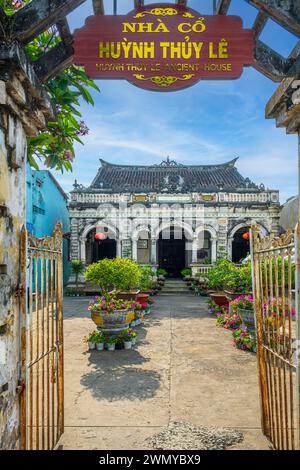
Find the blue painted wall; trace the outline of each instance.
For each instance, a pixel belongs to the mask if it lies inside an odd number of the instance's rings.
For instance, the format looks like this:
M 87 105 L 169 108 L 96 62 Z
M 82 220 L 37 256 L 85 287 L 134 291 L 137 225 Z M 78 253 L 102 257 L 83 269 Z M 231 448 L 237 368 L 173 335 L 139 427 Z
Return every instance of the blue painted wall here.
M 26 202 L 26 224 L 28 232 L 39 238 L 41 238 L 47 235 L 52 236 L 55 223 L 62 222 L 63 234 L 70 233 L 70 226 L 67 196 L 52 175 L 48 170 L 41 170 L 37 171 L 32 169 L 28 164 L 27 166 L 26 183 L 27 187 Z M 64 239 L 63 246 L 63 260 L 64 286 L 67 282 L 70 274 L 70 264 L 68 258 L 68 240 Z

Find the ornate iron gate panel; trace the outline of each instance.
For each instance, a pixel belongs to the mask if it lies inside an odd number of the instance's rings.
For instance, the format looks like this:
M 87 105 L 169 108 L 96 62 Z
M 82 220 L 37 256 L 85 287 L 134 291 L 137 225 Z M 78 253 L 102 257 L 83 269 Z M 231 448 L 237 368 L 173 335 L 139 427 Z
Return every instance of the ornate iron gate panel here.
M 275 449 L 287 450 L 299 448 L 299 369 L 297 344 L 299 344 L 298 317 L 296 293 L 296 252 L 295 245 L 296 235 L 292 232 L 288 232 L 279 237 L 272 236 L 261 238 L 257 228 L 253 227 L 251 231 L 252 252 L 257 338 L 257 349 L 262 415 L 262 428 L 265 435 L 269 438 Z
M 21 448 L 26 449 L 53 449 L 57 443 L 64 430 L 64 395 L 63 372 L 63 284 L 62 261 L 62 229 L 61 224 L 56 224 L 53 235 L 40 239 L 26 233 L 23 228 L 22 241 L 22 264 L 22 268 L 26 270 L 27 285 L 25 306 L 23 311 L 21 327 L 21 372 L 23 387 L 21 394 Z

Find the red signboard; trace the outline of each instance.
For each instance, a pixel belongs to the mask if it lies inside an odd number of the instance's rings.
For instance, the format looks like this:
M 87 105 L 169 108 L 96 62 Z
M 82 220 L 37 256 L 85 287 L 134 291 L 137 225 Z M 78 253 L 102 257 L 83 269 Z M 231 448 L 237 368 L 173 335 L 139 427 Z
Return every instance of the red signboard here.
M 242 73 L 244 65 L 253 65 L 254 30 L 244 29 L 241 18 L 234 16 L 204 16 L 194 10 L 174 4 L 151 4 L 137 9 L 125 16 L 108 16 L 100 15 L 89 17 L 84 27 L 76 31 L 74 43 L 75 53 L 75 64 L 84 66 L 89 77 L 96 79 L 125 79 L 142 88 L 158 91 L 173 91 L 188 87 L 203 79 L 237 79 Z

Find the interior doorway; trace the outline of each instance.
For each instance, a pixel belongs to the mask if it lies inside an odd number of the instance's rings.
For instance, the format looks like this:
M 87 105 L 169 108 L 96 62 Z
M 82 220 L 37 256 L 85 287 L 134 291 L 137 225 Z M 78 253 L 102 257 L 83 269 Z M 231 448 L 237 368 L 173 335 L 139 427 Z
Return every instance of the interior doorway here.
M 232 261 L 236 263 L 238 263 L 247 256 L 250 252 L 250 245 L 249 236 L 247 237 L 244 235 L 249 233 L 249 229 L 248 227 L 244 227 L 240 229 L 234 234 L 234 237 L 232 243 Z
M 171 227 L 161 231 L 158 242 L 158 261 L 159 267 L 164 269 L 168 272 L 168 276 L 174 278 L 181 277 L 181 271 L 186 265 L 186 239 L 183 228 Z
M 86 248 L 86 263 L 89 264 L 94 263 L 106 258 L 111 259 L 116 258 L 117 251 L 116 240 L 112 238 L 108 235 L 106 239 L 102 240 L 96 240 L 95 237 L 96 233 L 96 229 L 94 229 L 87 235 Z

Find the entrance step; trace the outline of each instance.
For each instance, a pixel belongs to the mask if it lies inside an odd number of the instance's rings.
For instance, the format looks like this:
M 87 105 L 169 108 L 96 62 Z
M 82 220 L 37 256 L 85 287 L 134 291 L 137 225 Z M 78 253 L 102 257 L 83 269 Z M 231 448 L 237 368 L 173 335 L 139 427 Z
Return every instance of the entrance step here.
M 166 280 L 165 284 L 161 291 L 161 295 L 186 295 L 191 293 L 193 291 L 190 291 L 187 285 L 181 280 L 168 280 L 170 279 Z

